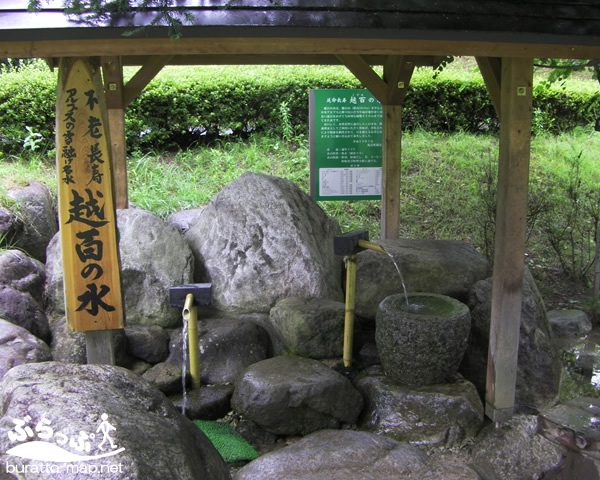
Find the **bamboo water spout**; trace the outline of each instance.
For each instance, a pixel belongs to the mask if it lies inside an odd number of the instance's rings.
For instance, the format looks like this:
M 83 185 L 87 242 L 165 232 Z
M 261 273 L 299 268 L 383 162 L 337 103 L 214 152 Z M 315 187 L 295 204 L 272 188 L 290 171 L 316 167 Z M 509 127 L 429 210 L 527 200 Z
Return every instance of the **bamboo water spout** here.
M 181 307 L 183 320 L 187 326 L 187 351 L 189 352 L 190 372 L 192 380 L 192 389 L 198 389 L 201 385 L 201 376 L 199 360 L 198 347 L 197 306 L 206 306 L 211 304 L 211 290 L 212 284 L 206 283 L 204 284 L 188 284 L 169 288 L 170 301 L 170 305 L 176 307 Z M 185 377 L 183 380 L 185 387 Z M 185 372 L 185 364 L 183 369 Z
M 190 362 L 190 373 L 192 381 L 192 389 L 197 389 L 201 387 L 200 374 L 199 358 L 197 344 L 198 346 L 197 308 L 194 304 L 194 295 L 190 293 L 187 295 L 182 314 L 183 320 L 187 322 L 189 362 Z
M 356 267 L 357 253 L 365 249 L 369 249 L 389 255 L 387 251 L 380 245 L 369 241 L 367 230 L 358 230 L 349 232 L 345 234 L 334 237 L 334 254 L 339 255 L 344 255 L 346 264 L 346 285 L 345 314 L 343 348 L 343 359 L 344 367 L 349 368 L 352 364 L 353 356 L 355 305 L 356 279 Z

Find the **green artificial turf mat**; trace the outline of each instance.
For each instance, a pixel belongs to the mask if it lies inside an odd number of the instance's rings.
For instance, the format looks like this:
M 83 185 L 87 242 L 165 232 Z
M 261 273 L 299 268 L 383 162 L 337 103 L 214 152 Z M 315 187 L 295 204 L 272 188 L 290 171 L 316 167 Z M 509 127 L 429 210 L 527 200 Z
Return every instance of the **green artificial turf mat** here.
M 255 449 L 246 441 L 244 437 L 233 428 L 229 423 L 201 420 L 192 421 L 198 426 L 209 439 L 227 463 L 237 462 L 235 461 L 254 460 L 259 456 Z

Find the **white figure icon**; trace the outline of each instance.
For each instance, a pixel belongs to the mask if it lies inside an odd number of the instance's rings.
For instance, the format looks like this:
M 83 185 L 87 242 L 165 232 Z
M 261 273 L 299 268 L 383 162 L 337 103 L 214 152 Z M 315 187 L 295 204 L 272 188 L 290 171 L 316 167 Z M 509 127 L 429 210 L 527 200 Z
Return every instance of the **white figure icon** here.
M 101 416 L 102 421 L 96 431 L 97 433 L 100 432 L 103 434 L 102 442 L 100 443 L 98 447 L 100 450 L 104 450 L 106 448 L 102 446 L 107 442 L 109 443 L 112 449 L 116 449 L 117 447 L 110 435 L 110 431 L 116 431 L 116 428 L 107 421 L 108 416 L 105 412 Z

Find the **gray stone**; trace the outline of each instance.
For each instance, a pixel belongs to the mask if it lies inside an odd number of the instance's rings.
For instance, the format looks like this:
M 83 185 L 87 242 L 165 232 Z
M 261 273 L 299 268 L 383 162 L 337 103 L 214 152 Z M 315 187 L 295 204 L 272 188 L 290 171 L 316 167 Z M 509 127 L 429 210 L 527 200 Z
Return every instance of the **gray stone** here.
M 128 357 L 121 366 L 130 370 L 140 376 L 141 376 L 153 366 L 153 365 L 149 363 L 134 357 Z
M 48 187 L 38 182 L 33 182 L 26 187 L 8 191 L 8 197 L 12 199 L 15 203 L 12 210 L 19 218 L 23 226 L 23 231 L 14 238 L 14 245 L 24 250 L 31 256 L 41 262 L 45 262 L 47 245 L 58 230 L 58 225 L 54 199 Z
M 62 266 L 62 261 L 60 239 L 60 235 L 56 234 L 50 241 L 47 248 L 46 269 L 46 282 L 44 290 L 44 296 L 46 300 L 48 311 L 57 315 L 65 314 L 64 285 L 64 274 Z
M 165 361 L 168 355 L 169 334 L 162 328 L 156 325 L 151 326 L 136 326 L 126 327 L 124 331 L 126 339 L 126 353 L 132 356 L 145 361 L 151 364 L 156 364 Z
M 229 480 L 229 470 L 216 449 L 199 429 L 179 413 L 167 399 L 152 385 L 127 370 L 117 367 L 94 365 L 79 365 L 49 362 L 37 364 L 21 365 L 10 370 L 0 383 L 0 428 L 3 433 L 0 437 L 0 452 L 5 452 L 14 447 L 27 448 L 35 440 L 45 440 L 44 451 L 48 451 L 50 446 L 59 447 L 73 454 L 94 456 L 115 451 L 117 455 L 85 461 L 59 462 L 38 462 L 3 453 L 0 458 L 4 470 L 8 465 L 20 470 L 26 465 L 52 464 L 59 469 L 59 473 L 30 471 L 18 477 L 27 480 L 65 479 L 78 480 L 97 478 L 105 480 L 139 479 L 150 480 L 162 480 L 166 478 L 185 480 L 205 479 L 218 480 Z M 15 429 L 14 420 L 23 420 L 32 428 L 33 438 L 28 438 L 24 431 L 26 442 L 10 439 L 8 432 Z M 63 439 L 81 439 L 88 435 L 89 452 L 85 447 L 85 443 L 81 442 L 82 449 L 63 443 Z M 101 427 L 104 419 L 114 430 L 106 429 L 116 448 L 111 449 Z M 88 475 L 86 468 L 105 469 L 103 473 Z
M 183 407 L 185 403 L 185 415 L 191 419 L 216 420 L 222 418 L 231 410 L 230 403 L 234 388 L 233 385 L 210 385 L 187 391 L 185 398 L 182 393 L 170 396 L 169 398 L 179 411 L 183 411 Z
M 416 447 L 374 434 L 348 430 L 325 430 L 316 432 L 285 448 L 262 456 L 242 468 L 235 476 L 235 480 L 315 480 L 319 479 L 336 480 L 393 480 L 409 478 L 411 474 L 417 474 L 427 467 L 428 460 L 427 455 Z
M 485 257 L 469 244 L 460 241 L 436 240 L 390 239 L 378 241 L 393 257 L 398 265 L 408 292 L 438 293 L 466 301 L 471 287 L 474 283 L 485 278 L 490 274 L 489 265 Z M 403 292 L 402 282 L 394 264 L 389 256 L 370 250 L 365 250 L 357 255 L 356 313 L 367 318 L 374 320 L 379 303 L 387 296 Z
M 121 277 L 127 317 L 127 325 L 156 325 L 167 328 L 181 323 L 181 310 L 170 306 L 168 289 L 172 286 L 191 283 L 193 274 L 193 255 L 180 233 L 151 212 L 138 209 L 117 210 L 117 222 L 120 240 Z M 47 275 L 47 286 L 46 291 L 51 308 L 60 313 L 64 313 L 63 276 L 60 241 L 53 239 L 48 248 Z
M 0 246 L 8 248 L 12 245 L 17 237 L 23 231 L 23 225 L 16 214 L 5 208 L 0 206 Z
M 29 257 L 21 251 L 17 250 L 7 250 L 0 253 L 0 284 L 7 285 L 19 291 L 28 293 L 41 305 L 43 305 L 43 290 L 46 278 L 45 273 L 45 266 L 39 261 Z
M 9 370 L 15 366 L 27 363 L 45 362 L 51 360 L 51 356 L 50 349 L 46 343 L 34 336 L 24 328 L 15 325 L 0 318 L 0 378 L 2 378 Z
M 562 370 L 560 356 L 546 313 L 545 306 L 532 276 L 526 266 L 524 276 L 517 372 L 515 403 L 516 411 L 523 413 L 541 411 L 551 407 L 558 401 Z M 483 398 L 485 394 L 491 309 L 492 278 L 475 283 L 470 294 L 469 306 L 471 310 L 472 325 L 468 347 L 459 370 L 465 378 L 474 383 Z
M 170 363 L 163 362 L 155 365 L 142 374 L 142 379 L 143 378 L 156 386 L 161 391 L 166 394 L 181 392 L 183 388 L 182 368 Z
M 588 334 L 592 329 L 592 324 L 586 312 L 576 309 L 562 309 L 560 310 L 552 310 L 547 313 L 553 333 L 557 337 L 580 337 Z
M 50 322 L 51 336 L 52 339 L 50 345 L 53 359 L 57 362 L 83 364 L 87 363 L 87 359 L 86 336 L 84 332 L 73 331 L 68 328 L 67 320 L 65 316 L 60 317 L 56 317 Z M 122 329 L 112 330 L 112 338 L 116 364 L 123 366 L 129 361 L 125 354 L 125 335 Z
M 337 428 L 344 424 L 354 424 L 363 406 L 363 397 L 352 385 L 348 379 L 317 360 L 307 359 L 295 356 L 279 356 L 259 362 L 249 367 L 237 383 L 231 405 L 237 412 L 251 420 L 270 433 L 281 435 L 307 434 L 320 429 Z
M 43 287 L 45 280 L 45 269 L 43 264 L 37 260 L 29 257 L 24 253 L 18 250 L 7 250 L 0 253 L 0 316 L 14 324 L 23 327 L 36 336 L 44 340 L 49 340 L 49 332 L 48 321 L 43 308 Z
M 198 221 L 185 234 L 197 260 L 196 281 L 213 282 L 213 302 L 219 309 L 240 312 L 268 312 L 278 300 L 288 297 L 320 297 L 341 300 L 341 260 L 332 254 L 333 237 L 340 232 L 338 223 L 326 215 L 314 201 L 289 180 L 254 173 L 246 173 L 222 189 L 202 212 Z
M 475 437 L 483 425 L 484 411 L 483 405 L 476 389 L 472 383 L 460 378 L 450 383 L 428 386 L 410 387 L 396 383 L 376 367 L 372 367 L 356 379 L 355 384 L 365 399 L 365 406 L 359 420 L 359 427 L 401 441 L 418 444 L 436 445 L 450 447 L 459 444 L 467 439 Z
M 43 340 L 49 340 L 49 329 L 48 320 L 45 313 L 40 305 L 30 293 L 20 291 L 12 287 L 0 284 L 0 317 L 31 332 L 35 336 Z
M 201 213 L 204 207 L 200 208 L 192 209 L 176 212 L 169 216 L 167 220 L 169 224 L 176 228 L 180 233 L 184 233 L 188 230 L 199 220 Z
M 236 318 L 220 312 L 213 311 L 207 315 L 199 314 L 198 348 L 202 384 L 217 384 L 232 383 L 251 365 L 267 358 L 269 351 L 269 339 L 265 330 L 259 325 L 242 317 Z M 178 329 L 171 332 L 168 362 L 173 363 L 181 367 L 183 363 L 183 343 L 181 335 L 182 329 Z
M 52 341 L 50 345 L 53 359 L 58 362 L 65 363 L 70 363 L 83 364 L 87 363 L 86 344 L 85 334 L 82 332 L 76 332 L 68 329 L 66 317 L 56 317 L 50 324 Z
M 537 416 L 531 415 L 516 415 L 510 421 L 497 425 L 491 424 L 484 428 L 478 437 L 472 448 L 471 461 L 478 470 L 488 472 L 490 478 L 506 480 L 517 480 L 537 478 L 555 478 L 548 474 L 559 470 L 564 462 L 565 448 L 553 443 L 537 433 Z
M 442 383 L 455 374 L 460 364 L 466 348 L 471 324 L 469 309 L 466 305 L 453 298 L 442 295 L 417 293 L 408 295 L 408 303 L 405 294 L 396 294 L 385 298 L 379 306 L 377 314 L 376 342 L 380 358 L 386 374 L 398 382 L 409 385 L 430 385 Z
M 343 353 L 343 347 L 345 312 L 345 307 L 344 303 L 328 299 L 291 297 L 281 300 L 271 309 L 270 320 L 282 343 L 286 352 L 310 358 L 322 358 L 341 357 Z M 359 319 L 355 319 L 355 326 L 357 331 L 359 326 Z M 360 333 L 356 332 L 356 338 Z

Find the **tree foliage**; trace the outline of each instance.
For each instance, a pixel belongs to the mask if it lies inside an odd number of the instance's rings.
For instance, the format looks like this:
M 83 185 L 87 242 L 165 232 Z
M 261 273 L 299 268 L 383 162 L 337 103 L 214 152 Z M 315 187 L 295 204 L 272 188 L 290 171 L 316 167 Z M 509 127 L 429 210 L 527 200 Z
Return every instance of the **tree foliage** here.
M 186 11 L 185 7 L 176 6 L 176 0 L 62 0 L 65 8 L 65 14 L 79 15 L 84 22 L 93 25 L 106 22 L 113 22 L 117 20 L 131 18 L 135 12 L 153 11 L 154 15 L 148 24 L 130 31 L 126 35 L 132 35 L 149 26 L 168 26 L 170 37 L 177 38 L 181 36 L 181 28 L 186 21 L 191 21 L 193 17 Z M 44 0 L 29 0 L 28 9 L 37 10 L 41 9 Z
M 571 59 L 539 58 L 541 59 L 536 59 L 535 66 L 541 68 L 547 68 L 551 70 L 547 80 L 548 83 L 563 82 L 575 72 L 588 72 L 594 80 L 600 81 L 600 59 L 587 60 Z

